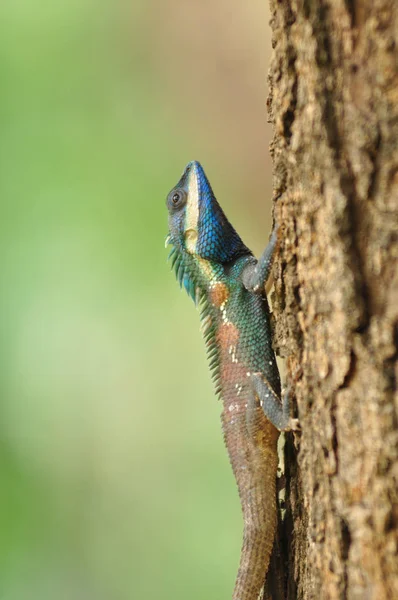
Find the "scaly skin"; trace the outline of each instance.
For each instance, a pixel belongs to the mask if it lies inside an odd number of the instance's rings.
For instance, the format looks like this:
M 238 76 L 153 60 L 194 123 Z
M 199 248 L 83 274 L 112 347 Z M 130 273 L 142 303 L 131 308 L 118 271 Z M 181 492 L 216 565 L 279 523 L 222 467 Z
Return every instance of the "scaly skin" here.
M 257 600 L 262 589 L 272 550 L 277 520 L 276 501 L 277 442 L 280 430 L 292 427 L 288 404 L 280 401 L 280 380 L 272 343 L 268 304 L 264 289 L 265 282 L 270 272 L 277 238 L 275 229 L 267 247 L 259 261 L 255 259 L 226 218 L 215 198 L 209 183 L 200 164 L 194 161 L 189 163 L 176 187 L 168 194 L 169 226 L 168 242 L 173 246 L 170 254 L 178 279 L 201 309 L 202 326 L 214 379 L 223 403 L 222 422 L 225 442 L 237 484 L 244 518 L 244 533 L 240 564 L 232 600 Z

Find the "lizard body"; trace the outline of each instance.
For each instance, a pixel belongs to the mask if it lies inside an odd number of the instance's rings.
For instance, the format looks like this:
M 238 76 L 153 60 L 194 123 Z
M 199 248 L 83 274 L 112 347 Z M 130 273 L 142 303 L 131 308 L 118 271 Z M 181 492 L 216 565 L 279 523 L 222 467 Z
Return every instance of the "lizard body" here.
M 287 399 L 282 403 L 280 399 L 281 389 L 279 373 L 273 349 L 268 305 L 264 285 L 270 273 L 277 237 L 276 228 L 261 258 L 257 261 L 227 219 L 217 201 L 201 165 L 194 160 L 186 168 L 179 182 L 168 195 L 169 227 L 168 243 L 172 245 L 170 257 L 178 279 L 201 309 L 202 328 L 216 389 L 223 402 L 222 423 L 224 438 L 238 488 L 244 520 L 244 533 L 240 564 L 232 600 L 257 600 L 262 589 L 273 545 L 277 520 L 276 503 L 277 442 L 280 430 L 286 430 L 292 427 Z

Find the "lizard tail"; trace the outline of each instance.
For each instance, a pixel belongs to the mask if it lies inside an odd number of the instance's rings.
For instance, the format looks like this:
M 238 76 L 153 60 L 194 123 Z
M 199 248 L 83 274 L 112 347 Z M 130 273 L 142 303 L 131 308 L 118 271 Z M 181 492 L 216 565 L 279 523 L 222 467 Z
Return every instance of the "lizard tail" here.
M 239 492 L 244 522 L 244 532 L 240 563 L 232 600 L 257 600 L 263 587 L 272 551 L 277 523 L 276 490 L 276 481 L 278 458 L 276 445 L 279 433 L 265 416 L 261 408 L 249 399 L 242 412 L 237 412 L 226 410 L 222 414 L 224 434 Z
M 276 481 L 277 461 L 274 454 L 267 463 L 267 469 L 261 473 L 261 479 L 257 477 L 252 487 L 247 492 L 245 500 L 242 505 L 244 520 L 244 535 L 239 568 L 233 595 L 233 600 L 257 600 L 264 585 L 265 576 L 267 572 L 274 541 L 275 532 L 277 523 L 276 500 Z
M 273 546 L 277 522 L 276 491 L 276 479 L 278 463 L 277 444 L 279 432 L 265 416 L 262 408 L 249 397 L 239 405 L 235 402 L 229 402 L 229 395 L 225 401 L 222 419 L 224 438 L 237 483 L 244 520 L 244 532 L 240 563 L 232 600 L 257 600 L 264 585 Z

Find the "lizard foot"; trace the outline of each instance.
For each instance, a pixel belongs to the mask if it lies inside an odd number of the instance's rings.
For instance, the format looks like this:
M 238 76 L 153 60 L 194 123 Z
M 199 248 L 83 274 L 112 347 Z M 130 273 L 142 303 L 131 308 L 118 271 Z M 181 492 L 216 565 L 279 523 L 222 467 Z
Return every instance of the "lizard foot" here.
M 260 372 L 251 374 L 253 390 L 258 399 L 263 410 L 266 416 L 279 431 L 299 430 L 299 420 L 290 417 L 290 404 L 289 393 L 284 393 L 282 402 L 281 400 L 263 374 Z

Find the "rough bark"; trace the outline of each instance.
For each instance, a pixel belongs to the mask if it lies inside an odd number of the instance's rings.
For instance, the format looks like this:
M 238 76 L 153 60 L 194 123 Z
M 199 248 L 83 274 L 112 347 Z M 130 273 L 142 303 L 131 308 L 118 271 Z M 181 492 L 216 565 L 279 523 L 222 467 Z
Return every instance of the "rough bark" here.
M 287 436 L 286 457 L 289 505 L 284 534 L 288 556 L 288 599 L 398 599 L 398 400 L 396 391 L 398 299 L 398 89 L 397 50 L 398 4 L 392 0 L 271 0 L 273 55 L 270 71 L 269 115 L 274 127 L 273 143 L 275 215 L 282 228 L 280 253 L 275 268 L 274 308 L 277 351 L 288 360 L 287 379 L 291 384 L 302 429 L 300 436 Z

